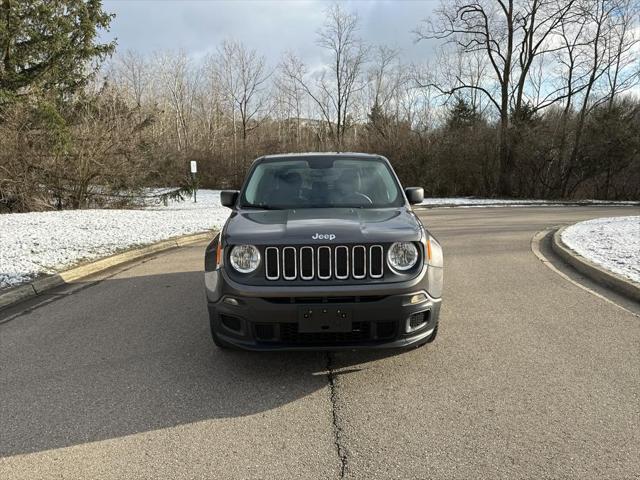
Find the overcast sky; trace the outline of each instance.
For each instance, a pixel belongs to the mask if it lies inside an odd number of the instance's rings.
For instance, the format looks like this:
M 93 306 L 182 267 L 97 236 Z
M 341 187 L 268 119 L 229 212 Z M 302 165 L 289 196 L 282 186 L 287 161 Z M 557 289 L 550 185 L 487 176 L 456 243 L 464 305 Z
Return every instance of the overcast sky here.
M 118 50 L 132 49 L 145 53 L 168 49 L 183 49 L 196 59 L 213 50 L 225 39 L 237 39 L 265 55 L 271 64 L 277 63 L 283 51 L 291 49 L 310 65 L 320 60 L 320 50 L 315 44 L 315 32 L 322 26 L 324 19 L 324 10 L 332 3 L 320 0 L 239 0 L 235 1 L 219 0 L 104 0 L 104 10 L 116 14 L 109 33 L 102 35 L 106 39 L 117 38 Z M 432 58 L 434 43 L 428 42 L 415 43 L 412 31 L 422 19 L 427 18 L 440 0 L 346 0 L 339 3 L 348 11 L 357 13 L 360 18 L 360 36 L 369 43 L 392 46 L 401 49 L 405 61 L 418 62 Z

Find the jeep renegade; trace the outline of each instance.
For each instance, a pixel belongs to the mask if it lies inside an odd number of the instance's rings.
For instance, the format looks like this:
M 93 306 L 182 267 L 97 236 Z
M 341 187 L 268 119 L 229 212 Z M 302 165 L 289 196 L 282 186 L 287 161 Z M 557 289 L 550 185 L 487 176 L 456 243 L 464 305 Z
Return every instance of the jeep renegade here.
M 237 347 L 255 350 L 345 349 L 417 346 L 433 340 L 436 336 L 443 284 L 443 256 L 441 246 L 423 225 L 409 205 L 423 202 L 423 188 L 402 188 L 388 160 L 378 155 L 342 153 L 311 153 L 265 156 L 254 161 L 240 191 L 221 191 L 221 203 L 233 210 L 221 231 L 207 247 L 205 257 L 205 283 L 213 342 L 220 347 Z

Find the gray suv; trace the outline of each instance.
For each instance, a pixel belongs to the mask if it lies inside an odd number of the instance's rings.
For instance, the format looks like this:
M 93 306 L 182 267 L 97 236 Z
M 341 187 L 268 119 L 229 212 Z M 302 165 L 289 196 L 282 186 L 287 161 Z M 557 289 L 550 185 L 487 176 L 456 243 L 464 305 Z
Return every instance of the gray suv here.
M 388 160 L 378 155 L 342 153 L 312 153 L 264 156 L 254 162 L 240 191 L 221 191 L 221 200 L 232 212 L 223 229 L 208 246 L 205 255 L 205 283 L 213 342 L 220 347 L 237 347 L 254 350 L 324 350 L 417 346 L 433 340 L 437 333 L 443 283 L 443 253 L 440 245 L 423 225 L 410 206 L 423 200 L 423 188 L 402 188 Z

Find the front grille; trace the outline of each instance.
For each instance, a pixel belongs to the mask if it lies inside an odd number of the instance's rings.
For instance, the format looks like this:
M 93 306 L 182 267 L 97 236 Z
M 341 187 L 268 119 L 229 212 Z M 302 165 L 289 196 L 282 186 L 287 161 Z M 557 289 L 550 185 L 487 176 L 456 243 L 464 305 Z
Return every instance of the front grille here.
M 267 341 L 276 339 L 276 330 L 274 324 L 255 324 L 255 335 L 258 340 Z
M 396 322 L 391 321 L 389 322 L 380 322 L 376 324 L 377 329 L 376 334 L 377 338 L 382 339 L 388 339 L 394 337 L 396 333 Z
M 254 323 L 254 331 L 257 342 L 279 342 L 291 345 L 333 345 L 388 341 L 393 339 L 397 334 L 397 321 L 378 322 L 356 321 L 352 323 L 352 330 L 345 332 L 322 332 L 300 333 L 298 323 Z
M 292 323 L 280 323 L 280 340 L 285 343 L 290 344 L 300 344 L 304 345 L 321 344 L 357 343 L 366 341 L 370 339 L 370 322 L 353 322 L 353 326 L 351 332 L 332 332 L 298 333 L 298 324 Z
M 265 297 L 261 299 L 265 301 L 274 304 L 309 304 L 338 303 L 342 304 L 349 303 L 366 303 L 379 301 L 388 297 L 384 295 L 378 295 L 376 296 L 369 295 L 365 296 L 343 296 L 321 297 L 299 297 L 301 296 L 293 297 Z
M 267 280 L 328 280 L 332 279 L 343 280 L 350 278 L 360 280 L 368 277 L 376 279 L 382 278 L 384 274 L 384 248 L 380 245 L 359 245 L 349 246 L 342 245 L 338 246 L 267 247 L 265 251 L 265 276 Z

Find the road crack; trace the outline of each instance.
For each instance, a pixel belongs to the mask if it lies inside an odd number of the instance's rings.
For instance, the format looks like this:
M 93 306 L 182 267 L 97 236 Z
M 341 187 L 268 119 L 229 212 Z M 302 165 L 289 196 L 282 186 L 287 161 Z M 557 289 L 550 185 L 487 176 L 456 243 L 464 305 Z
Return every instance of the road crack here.
M 348 465 L 348 458 L 347 451 L 343 443 L 342 427 L 337 408 L 337 399 L 338 395 L 337 390 L 336 374 L 332 364 L 332 357 L 330 352 L 327 352 L 327 362 L 326 369 L 329 388 L 332 417 L 332 421 L 334 436 L 334 443 L 340 464 L 340 479 L 346 478 L 345 477 Z

